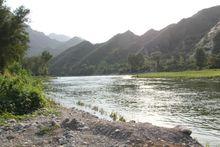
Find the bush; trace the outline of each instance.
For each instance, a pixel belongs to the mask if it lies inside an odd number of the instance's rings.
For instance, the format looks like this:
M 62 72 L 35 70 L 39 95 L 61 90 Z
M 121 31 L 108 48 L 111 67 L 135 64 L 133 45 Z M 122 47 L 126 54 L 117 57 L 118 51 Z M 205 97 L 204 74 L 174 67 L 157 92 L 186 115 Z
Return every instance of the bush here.
M 46 104 L 46 100 L 43 91 L 43 87 L 40 81 L 30 76 L 26 71 L 22 69 L 20 65 L 16 64 L 12 65 L 14 66 L 9 67 L 3 75 L 0 75 L 0 113 L 9 113 L 17 115 L 27 114 L 45 106 Z

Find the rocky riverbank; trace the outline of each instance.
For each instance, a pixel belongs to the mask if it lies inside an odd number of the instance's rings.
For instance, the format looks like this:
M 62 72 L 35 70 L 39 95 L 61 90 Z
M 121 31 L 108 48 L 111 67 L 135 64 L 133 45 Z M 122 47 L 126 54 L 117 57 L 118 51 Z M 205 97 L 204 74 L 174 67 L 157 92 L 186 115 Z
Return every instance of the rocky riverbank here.
M 105 120 L 100 119 L 86 112 L 74 109 L 59 108 L 60 115 L 55 115 L 53 114 L 45 116 L 46 115 L 39 115 L 33 118 L 29 118 L 19 121 L 13 119 L 7 120 L 7 126 L 0 126 L 0 146 L 9 147 L 16 146 L 53 146 L 51 147 L 60 146 L 75 147 L 86 146 L 102 147 L 105 146 L 141 146 L 154 146 L 173 147 L 192 146 L 197 147 L 202 146 L 190 136 L 191 131 L 180 127 L 180 126 L 171 129 L 154 126 L 148 123 L 144 123 L 126 122 L 128 123 L 120 122 L 112 122 Z

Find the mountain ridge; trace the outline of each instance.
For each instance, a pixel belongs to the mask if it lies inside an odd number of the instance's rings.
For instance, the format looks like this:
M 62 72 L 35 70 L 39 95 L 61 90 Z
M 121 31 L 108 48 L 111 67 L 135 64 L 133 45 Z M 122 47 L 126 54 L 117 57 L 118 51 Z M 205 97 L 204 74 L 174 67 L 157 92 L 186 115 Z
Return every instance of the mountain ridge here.
M 34 30 L 30 27 L 27 27 L 27 31 L 29 35 L 30 42 L 29 43 L 29 49 L 26 56 L 28 57 L 35 56 L 39 56 L 43 51 L 47 51 L 54 56 L 56 56 L 60 54 L 60 53 L 73 46 L 74 46 L 83 41 L 84 40 L 78 37 L 74 37 L 65 42 L 57 41 L 56 39 L 52 39 L 46 35 L 42 32 Z
M 71 39 L 71 37 L 65 35 L 53 33 L 50 33 L 48 36 L 49 38 L 54 39 L 61 42 L 65 42 Z
M 85 71 L 88 69 L 90 74 L 115 73 L 119 73 L 120 68 L 127 66 L 127 59 L 130 54 L 137 54 L 141 53 L 145 56 L 151 56 L 152 53 L 157 52 L 161 52 L 164 58 L 170 58 L 177 55 L 182 54 L 185 62 L 194 52 L 197 44 L 219 21 L 220 15 L 220 6 L 213 7 L 202 10 L 188 18 L 184 18 L 177 23 L 168 25 L 168 26 L 158 31 L 151 29 L 142 35 L 138 36 L 129 30 L 123 33 L 117 34 L 105 42 L 100 44 L 93 44 L 92 50 L 88 50 L 83 56 L 78 49 L 74 47 L 70 48 L 70 50 L 78 50 L 81 55 L 81 59 L 76 63 L 78 64 L 73 63 L 74 67 L 71 64 L 66 67 L 72 69 L 66 73 L 62 69 L 58 70 L 55 75 L 59 75 L 59 71 L 67 75 L 80 75 L 89 74 Z M 61 59 L 66 60 L 65 56 L 65 52 L 62 52 L 57 59 L 62 63 Z M 55 71 L 53 69 L 55 65 L 52 62 L 50 67 L 51 71 Z M 86 50 L 82 45 L 81 49 Z M 75 53 L 73 56 L 77 56 Z

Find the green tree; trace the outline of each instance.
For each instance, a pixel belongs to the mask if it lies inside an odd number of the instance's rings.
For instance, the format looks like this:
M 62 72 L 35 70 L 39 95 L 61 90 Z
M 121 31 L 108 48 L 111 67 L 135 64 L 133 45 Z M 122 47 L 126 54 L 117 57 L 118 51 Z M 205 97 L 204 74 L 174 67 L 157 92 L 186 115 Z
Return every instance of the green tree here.
M 211 56 L 209 60 L 210 63 L 209 63 L 212 69 L 213 68 L 220 68 L 220 54 L 215 54 L 217 55 L 211 55 Z
M 160 51 L 156 51 L 152 53 L 151 54 L 151 59 L 155 62 L 154 67 L 156 71 L 160 71 L 161 69 L 160 61 L 161 59 L 161 52 Z
M 200 69 L 201 69 L 205 66 L 207 61 L 206 57 L 206 53 L 205 52 L 202 48 L 200 48 L 196 49 L 195 57 L 196 63 L 196 64 L 199 68 Z
M 45 51 L 39 56 L 27 58 L 26 57 L 23 61 L 23 65 L 27 70 L 32 71 L 30 72 L 34 75 L 43 75 L 41 76 L 47 75 L 49 74 L 48 69 L 48 65 L 49 61 L 52 57 L 52 56 L 48 51 Z
M 144 65 L 145 59 L 143 55 L 144 54 L 140 54 L 134 55 L 136 54 L 130 54 L 128 57 L 128 63 L 132 72 L 135 72 L 141 70 Z
M 41 64 L 39 74 L 42 75 L 48 75 L 49 74 L 48 69 L 48 64 L 49 60 L 53 57 L 52 56 L 48 51 L 43 51 L 45 52 L 42 52 L 40 59 L 41 57 Z
M 12 63 L 12 62 L 19 61 L 21 60 L 25 53 L 28 48 L 28 44 L 29 38 L 25 28 L 26 28 L 25 22 L 29 21 L 26 17 L 29 13 L 29 9 L 26 9 L 22 6 L 18 8 L 13 12 L 11 12 L 9 7 L 8 7 L 4 4 L 5 2 L 4 0 L 0 0 L 0 71 L 3 71 L 5 67 L 6 67 Z

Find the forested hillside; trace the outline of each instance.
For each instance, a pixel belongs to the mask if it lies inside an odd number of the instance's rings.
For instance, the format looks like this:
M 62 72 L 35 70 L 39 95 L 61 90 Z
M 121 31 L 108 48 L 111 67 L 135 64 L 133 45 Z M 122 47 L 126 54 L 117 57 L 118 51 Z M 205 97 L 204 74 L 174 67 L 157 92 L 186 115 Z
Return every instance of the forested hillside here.
M 94 45 L 90 44 L 89 47 L 84 45 L 83 43 L 79 46 L 72 47 L 62 53 L 51 62 L 50 69 L 51 74 L 56 75 L 80 75 L 103 74 L 110 74 L 134 72 L 161 71 L 176 71 L 189 69 L 206 68 L 213 67 L 209 61 L 213 58 L 209 56 L 210 52 L 206 52 L 204 56 L 205 60 L 204 64 L 198 66 L 196 62 L 196 58 L 195 56 L 198 44 L 204 36 L 205 37 L 218 22 L 220 18 L 220 6 L 216 6 L 211 8 L 205 9 L 200 11 L 196 14 L 189 18 L 183 19 L 176 24 L 172 24 L 159 31 L 151 29 L 141 36 L 136 35 L 130 31 L 125 32 L 121 34 L 116 35 L 109 40 L 99 45 Z M 203 52 L 202 42 L 200 43 L 201 52 Z M 135 61 L 141 59 L 141 62 Z

